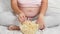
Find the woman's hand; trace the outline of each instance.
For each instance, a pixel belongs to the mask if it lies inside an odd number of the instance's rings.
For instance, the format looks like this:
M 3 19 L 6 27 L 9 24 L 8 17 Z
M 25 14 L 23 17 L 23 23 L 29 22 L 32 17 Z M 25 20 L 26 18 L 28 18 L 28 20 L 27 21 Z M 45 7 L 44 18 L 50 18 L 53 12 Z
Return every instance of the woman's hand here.
M 27 18 L 23 12 L 22 12 L 18 15 L 18 19 L 22 24 Z
M 45 26 L 44 22 L 43 17 L 38 17 L 37 22 L 35 23 L 39 24 L 39 29 L 42 30 L 46 27 Z

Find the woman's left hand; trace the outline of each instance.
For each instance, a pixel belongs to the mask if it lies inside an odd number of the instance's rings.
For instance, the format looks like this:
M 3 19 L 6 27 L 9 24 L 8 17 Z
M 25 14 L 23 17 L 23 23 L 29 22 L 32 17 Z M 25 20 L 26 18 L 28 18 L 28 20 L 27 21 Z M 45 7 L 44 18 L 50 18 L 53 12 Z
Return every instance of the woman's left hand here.
M 42 30 L 46 27 L 45 26 L 44 21 L 42 17 L 38 17 L 37 22 L 35 23 L 39 24 L 39 29 Z

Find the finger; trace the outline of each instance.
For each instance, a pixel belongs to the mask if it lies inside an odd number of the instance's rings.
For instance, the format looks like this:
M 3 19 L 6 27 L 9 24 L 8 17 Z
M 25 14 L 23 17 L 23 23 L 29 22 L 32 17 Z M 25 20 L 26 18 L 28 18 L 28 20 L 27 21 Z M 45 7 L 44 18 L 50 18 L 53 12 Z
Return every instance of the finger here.
M 23 16 L 23 19 L 26 20 L 27 20 L 27 18 L 24 14 Z
M 40 23 L 37 19 L 36 24 L 40 24 Z
M 27 19 L 28 18 L 24 15 L 21 15 L 21 17 L 25 22 Z
M 25 19 L 25 15 L 24 16 L 23 14 L 19 16 L 23 19 Z
M 23 20 L 23 16 L 21 14 L 18 18 L 22 20 Z
M 18 17 L 18 20 L 21 22 L 23 22 L 23 19 L 20 17 Z
M 40 27 L 40 30 L 42 30 L 46 27 L 44 25 Z
M 36 24 L 40 23 L 39 22 L 39 19 L 37 19 Z
M 37 19 L 36 23 L 36 25 L 38 21 Z

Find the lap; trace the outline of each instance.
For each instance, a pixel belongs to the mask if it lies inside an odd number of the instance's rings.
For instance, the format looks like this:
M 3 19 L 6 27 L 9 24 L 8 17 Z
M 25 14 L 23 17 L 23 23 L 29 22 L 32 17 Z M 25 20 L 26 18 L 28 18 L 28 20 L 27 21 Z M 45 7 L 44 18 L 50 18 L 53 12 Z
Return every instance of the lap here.
M 43 34 L 59 34 L 60 32 L 60 26 L 53 28 L 48 28 L 44 29 Z M 8 28 L 4 26 L 0 26 L 0 34 L 9 34 L 7 33 L 12 34 L 22 34 L 21 31 L 18 31 L 14 30 L 16 31 L 11 31 L 7 29 Z M 37 34 L 39 34 L 40 32 L 43 33 L 41 31 L 37 31 Z
M 9 34 L 7 33 L 12 34 L 22 34 L 21 31 L 15 31 L 17 30 L 11 31 L 6 28 L 8 27 L 0 26 L 0 33 L 3 34 Z M 36 34 L 40 34 L 41 31 L 40 30 L 36 32 Z

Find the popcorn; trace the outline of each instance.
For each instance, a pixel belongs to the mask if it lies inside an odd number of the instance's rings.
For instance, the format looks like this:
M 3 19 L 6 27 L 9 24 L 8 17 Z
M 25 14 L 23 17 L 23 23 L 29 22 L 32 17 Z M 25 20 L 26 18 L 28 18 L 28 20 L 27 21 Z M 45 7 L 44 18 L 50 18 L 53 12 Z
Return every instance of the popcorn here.
M 25 34 L 35 34 L 38 29 L 38 24 L 36 24 L 31 21 L 25 21 L 20 27 L 22 33 Z

